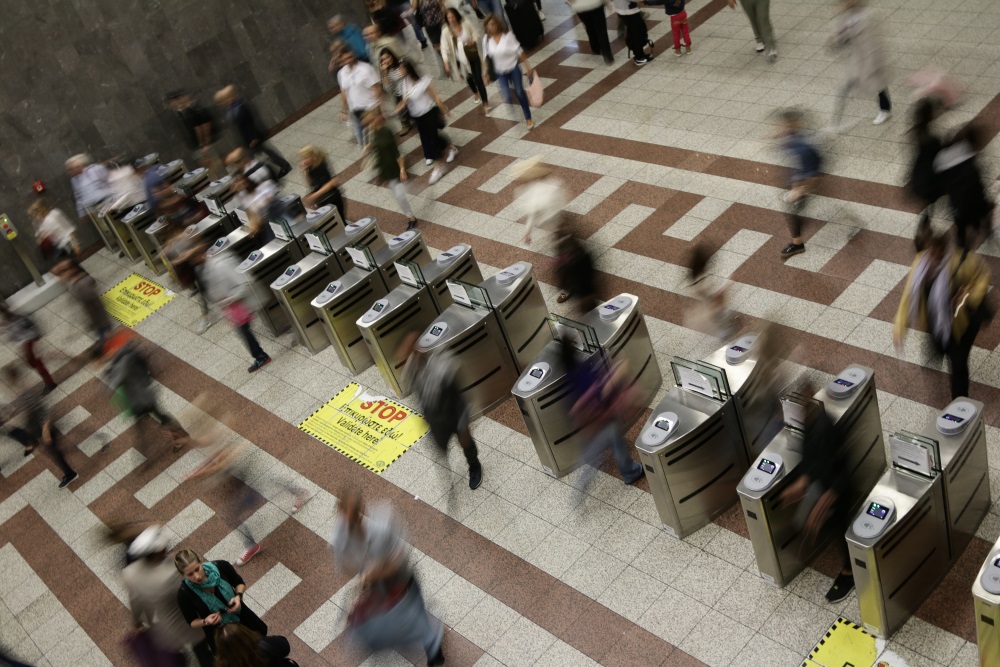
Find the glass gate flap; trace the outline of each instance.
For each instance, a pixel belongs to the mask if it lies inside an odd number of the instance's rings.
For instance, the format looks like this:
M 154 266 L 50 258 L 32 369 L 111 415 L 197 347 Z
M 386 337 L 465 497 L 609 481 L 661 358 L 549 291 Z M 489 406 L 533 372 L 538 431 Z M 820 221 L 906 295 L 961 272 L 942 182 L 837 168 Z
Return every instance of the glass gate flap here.
M 563 340 L 582 352 L 589 353 L 597 351 L 600 347 L 596 331 L 593 327 L 555 314 L 548 314 L 548 320 L 553 340 Z
M 915 473 L 930 478 L 935 477 L 941 469 L 939 444 L 936 440 L 904 431 L 900 431 L 890 436 L 889 441 L 890 454 L 893 467 Z
M 425 286 L 427 283 L 418 264 L 407 260 L 397 260 L 394 264 L 400 279 L 403 283 L 411 287 L 418 288 Z
M 684 390 L 694 392 L 712 399 L 723 402 L 730 398 L 730 391 L 725 370 L 706 363 L 675 357 L 670 363 L 676 384 Z
M 480 307 L 492 311 L 493 307 L 486 291 L 480 287 L 472 284 L 457 280 L 447 280 L 446 283 L 454 302 L 463 306 L 470 308 Z
M 345 248 L 352 261 L 356 266 L 363 269 L 370 270 L 376 266 L 372 252 L 368 246 L 362 245 L 356 245 Z

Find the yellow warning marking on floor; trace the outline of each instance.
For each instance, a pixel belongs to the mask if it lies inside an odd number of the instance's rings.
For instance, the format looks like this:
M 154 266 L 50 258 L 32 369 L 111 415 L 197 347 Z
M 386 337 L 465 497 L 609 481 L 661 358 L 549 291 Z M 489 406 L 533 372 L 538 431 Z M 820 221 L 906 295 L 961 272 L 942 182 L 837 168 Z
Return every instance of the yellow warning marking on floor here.
M 352 382 L 300 424 L 299 429 L 309 434 L 373 472 L 380 474 L 428 432 L 429 426 L 422 416 L 392 399 L 367 393 L 358 383 Z
M 879 653 L 875 637 L 866 632 L 859 626 L 840 617 L 816 646 L 803 663 L 801 667 L 872 667 Z
M 101 296 L 109 315 L 128 327 L 134 327 L 151 314 L 170 301 L 175 295 L 172 291 L 153 281 L 138 274 L 134 273 Z

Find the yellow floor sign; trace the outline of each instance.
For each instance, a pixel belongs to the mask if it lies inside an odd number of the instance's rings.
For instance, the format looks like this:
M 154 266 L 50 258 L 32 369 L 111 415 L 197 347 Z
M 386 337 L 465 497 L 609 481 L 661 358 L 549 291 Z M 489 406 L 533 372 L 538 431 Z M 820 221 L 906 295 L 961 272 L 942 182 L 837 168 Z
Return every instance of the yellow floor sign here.
M 890 650 L 886 650 L 886 642 L 868 633 L 854 623 L 840 617 L 804 661 L 801 667 L 910 667 L 905 660 Z
M 175 294 L 166 288 L 138 274 L 134 273 L 101 296 L 109 315 L 129 327 L 134 327 L 151 314 L 174 298 Z
M 429 426 L 422 416 L 393 400 L 367 393 L 359 384 L 352 382 L 329 401 L 300 424 L 299 429 L 309 434 L 375 473 L 380 474 L 422 437 L 427 433 Z

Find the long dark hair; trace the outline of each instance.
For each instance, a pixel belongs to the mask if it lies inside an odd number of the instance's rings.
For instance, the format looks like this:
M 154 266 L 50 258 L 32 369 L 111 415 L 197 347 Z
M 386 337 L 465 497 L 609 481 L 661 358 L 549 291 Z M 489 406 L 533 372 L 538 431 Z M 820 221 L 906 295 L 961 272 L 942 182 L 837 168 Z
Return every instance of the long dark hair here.
M 216 654 L 215 667 L 265 667 L 267 660 L 261 653 L 259 646 L 261 635 L 238 623 L 229 623 L 221 627 L 215 634 Z
M 391 68 L 395 68 L 399 66 L 400 61 L 394 52 L 387 48 L 381 50 L 379 54 L 379 63 L 381 66 L 381 61 L 383 57 L 388 56 L 391 61 Z
M 454 15 L 457 20 L 458 24 L 462 23 L 464 19 L 462 13 L 457 9 L 453 7 L 449 7 L 446 12 L 446 24 L 449 16 Z
M 420 80 L 420 77 L 412 63 L 409 60 L 403 59 L 398 62 L 399 67 L 403 72 L 405 77 L 414 81 Z

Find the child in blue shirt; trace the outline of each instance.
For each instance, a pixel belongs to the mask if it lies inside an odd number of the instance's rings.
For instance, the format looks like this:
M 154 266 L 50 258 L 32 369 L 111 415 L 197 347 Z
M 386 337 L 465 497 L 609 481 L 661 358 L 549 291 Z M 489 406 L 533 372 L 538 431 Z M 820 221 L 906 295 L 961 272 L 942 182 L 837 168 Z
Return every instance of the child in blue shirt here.
M 803 220 L 802 213 L 807 197 L 814 191 L 819 179 L 822 159 L 818 151 L 803 132 L 801 111 L 793 110 L 785 110 L 781 115 L 783 130 L 781 134 L 782 146 L 793 161 L 789 190 L 783 198 L 789 205 L 789 227 L 792 237 L 791 242 L 781 253 L 783 260 L 806 251 L 801 237 Z

